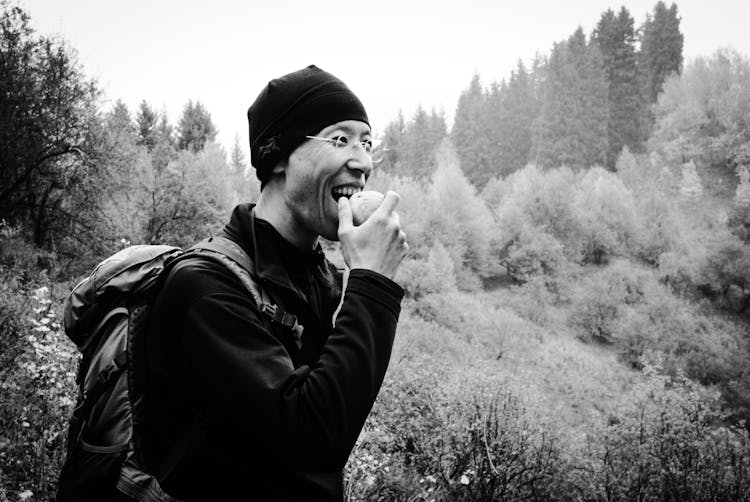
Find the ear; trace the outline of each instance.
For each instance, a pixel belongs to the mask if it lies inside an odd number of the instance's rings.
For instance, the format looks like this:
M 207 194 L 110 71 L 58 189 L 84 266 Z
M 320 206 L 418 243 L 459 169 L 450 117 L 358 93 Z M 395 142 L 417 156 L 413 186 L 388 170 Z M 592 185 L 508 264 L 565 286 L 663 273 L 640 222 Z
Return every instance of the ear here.
M 276 164 L 272 170 L 271 174 L 281 174 L 285 172 L 288 166 L 288 157 L 285 157 L 285 158 L 281 160 Z

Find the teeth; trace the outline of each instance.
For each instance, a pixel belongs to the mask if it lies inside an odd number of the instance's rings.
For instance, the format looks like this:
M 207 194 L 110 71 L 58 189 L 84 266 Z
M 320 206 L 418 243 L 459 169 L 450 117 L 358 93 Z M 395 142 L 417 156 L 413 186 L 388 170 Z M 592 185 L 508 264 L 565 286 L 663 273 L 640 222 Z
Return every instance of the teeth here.
M 347 197 L 351 197 L 355 193 L 361 192 L 362 190 L 361 188 L 349 186 L 340 186 L 332 189 L 332 195 L 336 198 L 343 196 Z

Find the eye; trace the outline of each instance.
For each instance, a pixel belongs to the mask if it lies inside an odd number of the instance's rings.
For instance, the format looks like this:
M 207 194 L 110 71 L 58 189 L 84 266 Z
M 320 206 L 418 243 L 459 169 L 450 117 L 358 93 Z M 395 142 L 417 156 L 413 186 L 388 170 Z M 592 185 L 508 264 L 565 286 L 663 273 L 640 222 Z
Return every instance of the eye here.
M 373 148 L 373 144 L 371 140 L 367 139 L 369 140 L 364 140 L 360 142 L 360 143 L 362 147 L 366 153 L 371 153 Z
M 347 136 L 341 135 L 343 136 L 339 136 L 332 138 L 332 142 L 336 147 L 341 148 L 345 147 L 349 144 L 349 140 Z

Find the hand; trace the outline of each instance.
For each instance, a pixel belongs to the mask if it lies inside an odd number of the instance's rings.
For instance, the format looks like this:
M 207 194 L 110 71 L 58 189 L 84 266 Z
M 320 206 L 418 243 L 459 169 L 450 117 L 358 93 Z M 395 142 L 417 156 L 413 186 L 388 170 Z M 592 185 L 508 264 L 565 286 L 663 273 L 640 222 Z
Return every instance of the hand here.
M 400 199 L 399 194 L 388 190 L 382 203 L 371 217 L 358 227 L 354 226 L 350 204 L 348 198 L 342 197 L 338 200 L 339 216 L 339 222 L 338 235 L 343 256 L 350 269 L 360 268 L 375 271 L 391 279 L 395 276 L 396 270 L 408 251 L 408 246 L 405 240 L 405 233 L 401 230 L 398 215 L 394 210 Z

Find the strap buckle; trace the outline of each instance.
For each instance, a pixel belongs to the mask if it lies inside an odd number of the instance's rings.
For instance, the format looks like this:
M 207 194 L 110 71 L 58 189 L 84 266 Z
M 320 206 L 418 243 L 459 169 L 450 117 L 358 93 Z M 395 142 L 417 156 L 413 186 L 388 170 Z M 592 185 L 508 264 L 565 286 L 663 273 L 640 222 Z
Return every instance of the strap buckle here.
M 294 339 L 298 349 L 301 348 L 302 342 L 302 336 L 304 328 L 298 321 L 297 317 L 282 310 L 275 304 L 263 303 L 260 309 L 262 313 L 266 315 L 271 319 L 272 323 L 278 324 L 289 330 L 293 333 Z

